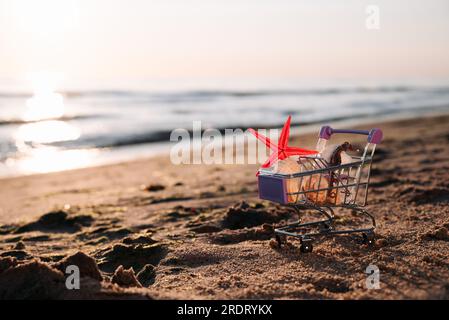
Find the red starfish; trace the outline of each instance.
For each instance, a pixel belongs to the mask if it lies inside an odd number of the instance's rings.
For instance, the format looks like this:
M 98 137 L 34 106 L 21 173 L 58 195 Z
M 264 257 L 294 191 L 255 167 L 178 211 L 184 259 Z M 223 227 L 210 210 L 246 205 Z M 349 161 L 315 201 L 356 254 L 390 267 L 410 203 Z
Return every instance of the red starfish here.
M 264 136 L 253 129 L 249 128 L 248 130 L 260 140 L 265 143 L 265 145 L 274 151 L 267 160 L 261 167 L 266 168 L 271 166 L 278 160 L 283 160 L 291 156 L 298 155 L 308 155 L 317 154 L 319 151 L 305 149 L 294 147 L 288 146 L 288 141 L 289 137 L 290 129 L 291 116 L 289 116 L 282 129 L 281 134 L 279 138 L 278 145 L 274 144 L 270 139 Z

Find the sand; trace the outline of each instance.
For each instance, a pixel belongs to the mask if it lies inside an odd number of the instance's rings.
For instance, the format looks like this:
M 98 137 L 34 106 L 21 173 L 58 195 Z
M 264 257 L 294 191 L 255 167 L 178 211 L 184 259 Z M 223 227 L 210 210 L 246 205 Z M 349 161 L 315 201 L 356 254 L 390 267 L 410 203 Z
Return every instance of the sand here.
M 449 115 L 362 126 L 368 128 L 376 126 L 384 129 L 385 139 L 378 149 L 373 166 L 368 209 L 377 218 L 376 241 L 373 246 L 366 246 L 357 235 L 316 239 L 312 253 L 300 253 L 298 242 L 292 241 L 281 249 L 273 245 L 272 227 L 297 220 L 295 213 L 283 207 L 258 199 L 254 165 L 173 166 L 166 156 L 101 167 L 0 180 L 0 298 L 101 299 L 390 299 L 449 299 Z M 66 267 L 72 263 L 80 268 L 81 282 L 79 290 L 66 290 Z M 372 263 L 380 269 L 380 289 L 367 289 L 365 270 Z M 337 210 L 337 224 L 357 223 L 357 218 L 350 212 Z M 316 134 L 293 139 L 291 143 L 313 148 Z

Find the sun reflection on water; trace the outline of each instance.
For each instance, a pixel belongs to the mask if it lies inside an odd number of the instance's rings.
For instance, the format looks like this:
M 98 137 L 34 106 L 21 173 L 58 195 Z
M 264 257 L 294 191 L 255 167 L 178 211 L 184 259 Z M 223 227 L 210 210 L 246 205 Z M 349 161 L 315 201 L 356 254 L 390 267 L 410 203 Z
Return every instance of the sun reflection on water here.
M 65 141 L 77 140 L 80 136 L 80 130 L 76 127 L 64 121 L 48 120 L 50 121 L 43 121 L 32 123 L 24 124 L 19 127 L 16 136 L 16 140 L 27 142 L 32 142 L 46 144 L 44 143 L 49 143 Z
M 98 150 L 62 150 L 58 148 L 42 146 L 38 148 L 34 148 L 30 150 L 27 156 L 19 159 L 10 159 L 7 164 L 10 168 L 14 167 L 14 170 L 21 174 L 43 173 L 60 171 L 89 166 L 95 158 L 97 156 Z
M 64 97 L 56 91 L 60 78 L 58 74 L 43 72 L 28 75 L 33 87 L 33 96 L 26 100 L 26 109 L 22 117 L 27 122 L 19 126 L 14 136 L 16 146 L 18 151 L 15 156 L 8 158 L 4 165 L 20 174 L 42 173 L 58 171 L 89 166 L 97 155 L 98 150 L 79 149 L 75 150 L 65 149 L 64 142 L 80 139 L 81 133 L 79 128 L 62 119 L 65 112 Z M 59 143 L 56 147 L 55 143 Z
M 24 121 L 36 121 L 48 119 L 54 119 L 62 117 L 64 114 L 64 107 L 63 98 L 61 94 L 49 92 L 47 93 L 39 93 L 28 99 L 26 103 L 27 109 L 24 115 Z
M 32 84 L 33 90 L 33 96 L 26 101 L 26 111 L 23 117 L 25 121 L 35 121 L 60 118 L 64 115 L 65 109 L 63 96 L 56 92 L 56 87 L 61 80 L 62 76 L 56 73 L 44 72 L 38 72 L 27 75 Z

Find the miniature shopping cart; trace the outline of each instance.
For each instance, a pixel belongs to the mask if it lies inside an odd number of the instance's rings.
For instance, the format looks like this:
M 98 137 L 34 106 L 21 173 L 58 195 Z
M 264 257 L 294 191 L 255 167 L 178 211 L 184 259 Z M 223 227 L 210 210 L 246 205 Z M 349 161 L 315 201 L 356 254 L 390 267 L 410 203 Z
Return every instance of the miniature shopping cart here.
M 285 243 L 287 237 L 294 237 L 300 240 L 300 252 L 311 252 L 313 248 L 313 239 L 319 236 L 328 236 L 358 233 L 362 235 L 363 242 L 369 245 L 374 242 L 374 232 L 376 225 L 375 219 L 370 213 L 363 209 L 367 202 L 371 165 L 376 146 L 382 139 L 382 132 L 379 128 L 368 131 L 360 130 L 337 130 L 325 125 L 320 131 L 317 148 L 323 150 L 333 134 L 356 134 L 368 136 L 367 143 L 361 156 L 350 156 L 350 161 L 346 163 L 337 165 L 331 165 L 319 154 L 298 157 L 298 165 L 302 169 L 298 172 L 286 174 L 276 172 L 272 167 L 259 170 L 258 180 L 259 188 L 259 198 L 268 200 L 292 207 L 299 214 L 299 220 L 295 223 L 279 227 L 274 229 L 276 240 L 280 246 Z M 366 218 L 369 225 L 341 229 L 336 227 L 334 211 L 336 207 L 351 209 L 353 213 Z M 311 210 L 320 214 L 323 218 L 317 221 L 301 223 L 302 210 Z

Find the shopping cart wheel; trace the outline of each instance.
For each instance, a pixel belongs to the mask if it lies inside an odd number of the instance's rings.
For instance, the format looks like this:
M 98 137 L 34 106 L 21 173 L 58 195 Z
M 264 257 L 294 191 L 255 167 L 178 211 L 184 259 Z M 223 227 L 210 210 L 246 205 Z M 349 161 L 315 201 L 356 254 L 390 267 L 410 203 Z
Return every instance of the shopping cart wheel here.
M 364 244 L 369 245 L 369 246 L 374 245 L 375 241 L 375 236 L 374 232 L 370 231 L 372 232 L 366 232 L 362 233 L 363 241 Z
M 286 237 L 287 236 L 283 235 L 276 234 L 275 237 L 276 240 L 279 247 L 281 247 L 283 243 L 284 245 L 286 242 Z
M 312 252 L 313 248 L 312 241 L 309 239 L 304 239 L 301 241 L 300 250 L 303 253 L 308 253 Z
M 320 232 L 324 233 L 327 232 L 331 231 L 332 228 L 329 222 L 325 221 L 327 222 L 322 222 L 320 225 Z

